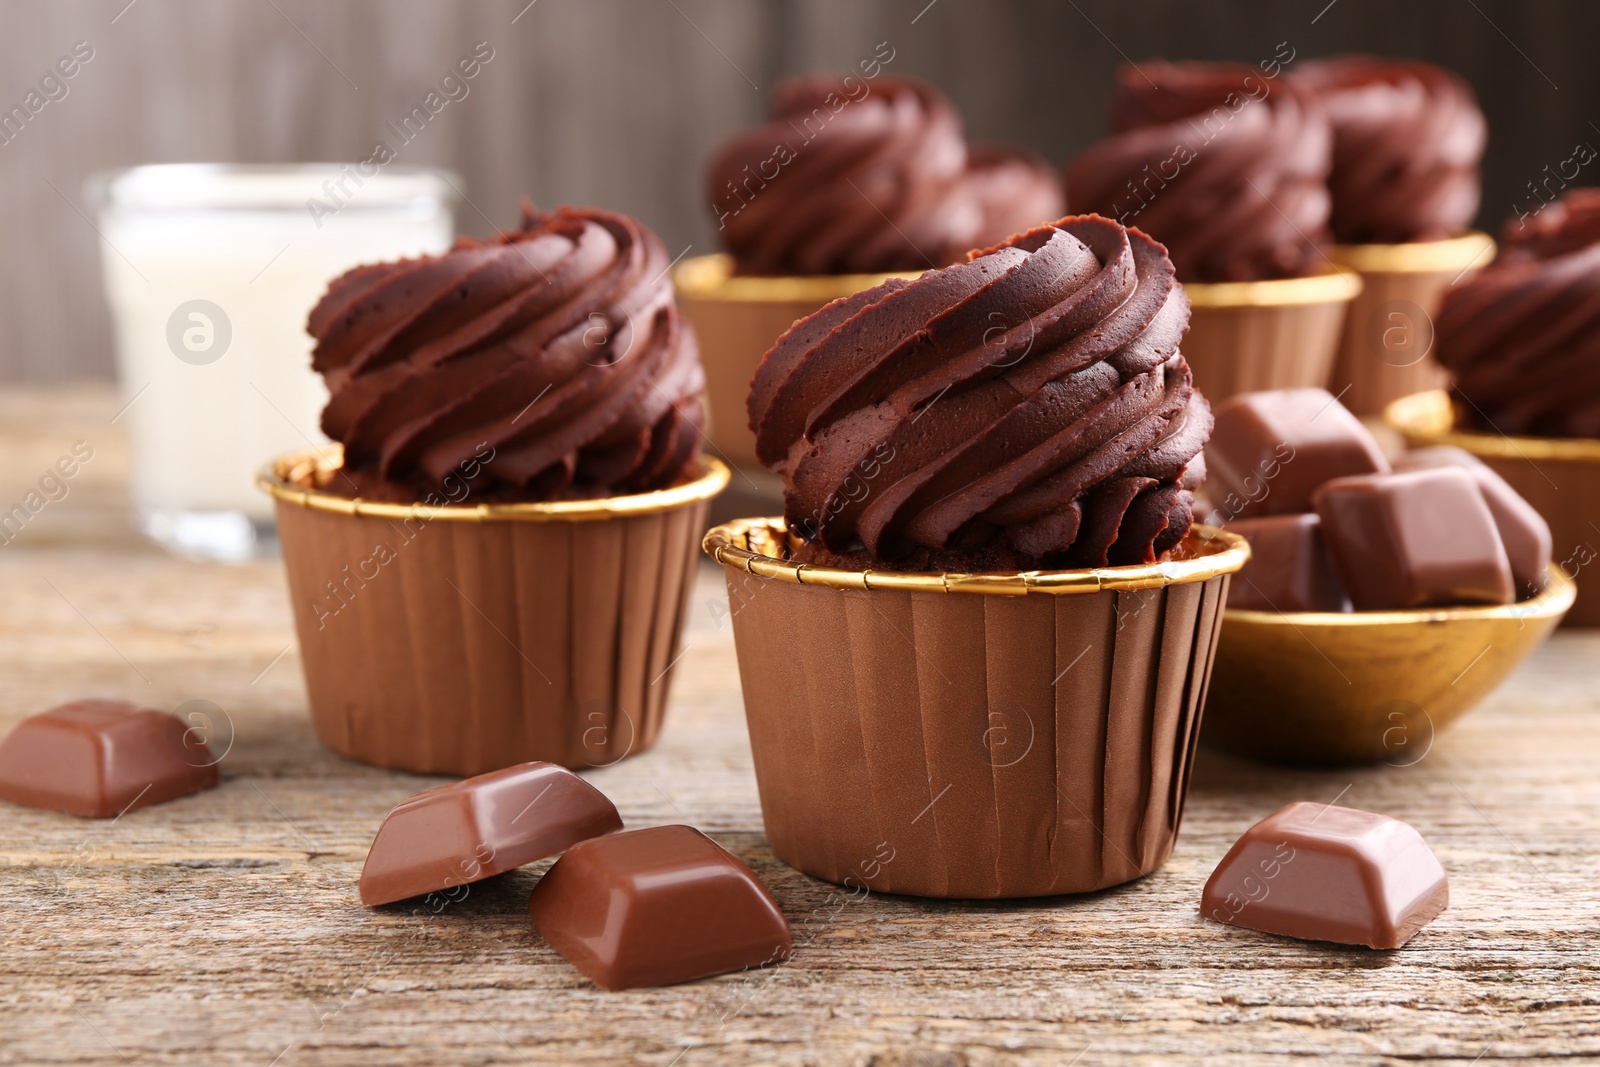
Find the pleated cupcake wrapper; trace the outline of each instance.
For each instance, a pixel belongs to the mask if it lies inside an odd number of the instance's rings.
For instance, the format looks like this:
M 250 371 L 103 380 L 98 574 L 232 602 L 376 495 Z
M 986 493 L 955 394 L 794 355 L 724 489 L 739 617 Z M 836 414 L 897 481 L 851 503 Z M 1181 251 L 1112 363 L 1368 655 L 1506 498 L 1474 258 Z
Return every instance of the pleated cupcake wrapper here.
M 1069 595 L 997 595 L 838 589 L 762 577 L 729 564 L 730 603 L 751 742 L 767 834 L 777 857 L 809 874 L 856 889 L 945 898 L 1023 897 L 1088 891 L 1128 881 L 1158 869 L 1173 849 L 1181 818 L 1226 589 L 1227 576 L 1157 588 Z
M 1239 394 L 1264 390 L 1303 387 L 1323 387 L 1329 380 L 1345 310 L 1343 303 L 1248 307 L 1194 307 L 1189 329 L 1180 346 L 1192 369 L 1196 387 L 1213 403 Z
M 657 513 L 588 521 L 428 521 L 429 509 L 419 508 L 416 520 L 339 514 L 279 498 L 277 520 L 314 724 L 322 740 L 339 753 L 371 764 L 423 773 L 471 775 L 535 759 L 576 768 L 607 765 L 651 747 L 660 731 L 708 504 L 703 498 Z
M 828 301 L 781 301 L 770 303 L 748 302 L 736 303 L 704 301 L 683 297 L 683 308 L 695 327 L 707 380 L 707 398 L 710 411 L 708 437 L 735 466 L 764 470 L 756 456 L 754 434 L 749 430 L 746 400 L 752 380 L 764 354 L 795 321 L 819 310 Z
M 813 314 L 831 301 L 877 285 L 893 274 L 802 277 L 734 277 L 728 256 L 716 255 L 687 259 L 674 274 L 680 304 L 696 330 L 707 381 L 707 398 L 710 415 L 708 435 L 722 456 L 742 469 L 765 470 L 755 455 L 755 437 L 748 427 L 747 399 L 751 382 L 765 353 L 797 320 Z
M 1300 278 L 1241 283 L 1185 284 L 1192 304 L 1190 327 L 1180 346 L 1192 370 L 1196 387 L 1214 404 L 1237 394 L 1272 389 L 1325 386 L 1329 379 L 1348 302 L 1361 289 L 1360 277 L 1351 271 L 1330 269 L 1327 273 Z
M 1341 396 L 1342 403 L 1357 415 L 1378 415 L 1394 399 L 1447 385 L 1448 375 L 1432 356 L 1433 322 L 1445 291 L 1456 281 L 1488 265 L 1493 260 L 1494 242 L 1484 234 L 1461 239 L 1390 246 L 1353 246 L 1332 249 L 1332 258 L 1361 272 L 1363 290 L 1350 302 L 1328 388 Z M 1409 340 L 1408 350 L 1400 356 L 1384 340 L 1391 335 Z
M 1575 603 L 1563 621 L 1562 626 L 1600 627 L 1600 442 L 1594 442 L 1596 455 L 1593 459 L 1529 458 L 1483 455 L 1482 459 L 1499 474 L 1543 516 L 1551 528 L 1554 561 L 1575 578 L 1578 589 Z

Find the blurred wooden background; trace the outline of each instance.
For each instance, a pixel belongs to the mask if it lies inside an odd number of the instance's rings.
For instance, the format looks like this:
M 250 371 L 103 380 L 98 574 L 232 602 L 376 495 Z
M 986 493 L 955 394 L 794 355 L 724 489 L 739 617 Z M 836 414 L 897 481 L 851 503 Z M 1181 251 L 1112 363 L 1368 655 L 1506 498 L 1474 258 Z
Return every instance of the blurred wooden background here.
M 775 79 L 811 69 L 848 69 L 885 40 L 895 51 L 889 71 L 927 76 L 955 98 L 973 139 L 1020 141 L 1061 163 L 1102 133 L 1112 68 L 1123 59 L 1159 56 L 1259 61 L 1287 40 L 1299 58 L 1352 50 L 1416 56 L 1450 66 L 1469 76 L 1483 102 L 1491 130 L 1481 222 L 1495 227 L 1529 196 L 1527 185 L 1568 158 L 1577 142 L 1600 143 L 1600 68 L 1592 57 L 1600 32 L 1600 6 L 1585 0 L 1214 0 L 932 0 L 342 0 L 0 0 L 0 102 L 9 110 L 76 41 L 87 41 L 95 56 L 0 154 L 0 380 L 109 378 L 113 367 L 95 235 L 81 191 L 85 177 L 104 168 L 164 161 L 284 162 L 364 159 L 385 121 L 398 121 L 476 42 L 487 41 L 496 53 L 462 102 L 453 104 L 401 153 L 400 163 L 446 165 L 464 177 L 469 202 L 457 217 L 462 232 L 479 232 L 514 221 L 517 198 L 604 205 L 636 215 L 660 232 L 671 253 L 714 250 L 714 235 L 700 189 L 702 161 L 719 140 L 760 118 Z

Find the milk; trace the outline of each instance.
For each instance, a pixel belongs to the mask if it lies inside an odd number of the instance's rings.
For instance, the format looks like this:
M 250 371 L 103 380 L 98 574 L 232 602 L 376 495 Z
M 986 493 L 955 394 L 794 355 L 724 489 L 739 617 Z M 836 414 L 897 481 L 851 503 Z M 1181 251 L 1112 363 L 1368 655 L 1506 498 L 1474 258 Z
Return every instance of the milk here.
M 304 332 L 305 318 L 332 279 L 358 264 L 445 251 L 452 240 L 452 183 L 437 173 L 386 171 L 354 181 L 351 167 L 317 166 L 274 168 L 179 165 L 135 168 L 103 180 L 98 187 L 104 280 L 115 323 L 119 374 L 126 406 L 116 419 L 132 440 L 133 493 L 145 532 L 182 554 L 227 559 L 248 557 L 271 518 L 271 500 L 252 484 L 256 471 L 278 454 L 327 445 L 318 425 L 327 390 L 310 367 L 311 338 Z

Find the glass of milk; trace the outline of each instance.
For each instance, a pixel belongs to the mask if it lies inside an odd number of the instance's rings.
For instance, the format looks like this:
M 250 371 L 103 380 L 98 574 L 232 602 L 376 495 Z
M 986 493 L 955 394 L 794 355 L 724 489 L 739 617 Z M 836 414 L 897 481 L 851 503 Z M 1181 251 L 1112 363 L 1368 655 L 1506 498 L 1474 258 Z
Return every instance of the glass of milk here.
M 286 452 L 327 445 L 318 423 L 328 393 L 311 366 L 306 317 L 332 279 L 359 264 L 445 251 L 452 241 L 456 180 L 446 172 L 352 164 L 285 166 L 181 164 L 137 167 L 91 179 L 87 194 L 98 209 L 104 279 L 114 320 L 124 406 L 116 421 L 126 425 L 132 445 L 132 486 L 142 530 L 177 554 L 204 559 L 243 560 L 271 539 L 271 499 L 253 487 L 254 474 L 266 461 Z

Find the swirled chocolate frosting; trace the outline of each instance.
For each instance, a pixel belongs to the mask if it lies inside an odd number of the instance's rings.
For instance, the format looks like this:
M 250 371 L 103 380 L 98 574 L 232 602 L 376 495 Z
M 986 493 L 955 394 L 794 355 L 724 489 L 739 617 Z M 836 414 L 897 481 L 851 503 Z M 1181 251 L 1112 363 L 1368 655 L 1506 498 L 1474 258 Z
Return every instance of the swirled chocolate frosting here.
M 1577 188 L 1569 191 L 1560 199 L 1546 205 L 1536 213 L 1506 222 L 1501 235 L 1501 247 L 1497 262 L 1502 265 L 1549 259 L 1569 254 L 1600 243 L 1600 188 Z
M 1270 279 L 1313 274 L 1324 262 L 1319 246 L 1328 240 L 1329 197 L 1326 182 L 1331 156 L 1331 131 L 1316 96 L 1286 78 L 1269 78 L 1253 67 L 1228 64 L 1155 62 L 1118 68 L 1112 111 L 1114 134 L 1083 152 L 1065 171 L 1069 210 L 1095 212 L 1141 229 L 1166 244 L 1180 279 L 1191 283 Z
M 1503 252 L 1490 267 L 1447 290 L 1436 323 L 1436 357 L 1453 375 L 1458 422 L 1469 428 L 1514 435 L 1600 437 L 1600 189 L 1572 190 L 1527 220 L 1508 222 L 1501 236 Z
M 1431 64 L 1366 56 L 1349 56 L 1306 62 L 1296 77 L 1320 97 L 1333 130 L 1333 164 L 1329 182 L 1332 198 L 1331 225 L 1335 239 L 1342 243 L 1394 243 L 1443 239 L 1464 233 L 1476 212 L 1480 197 L 1479 163 L 1485 146 L 1486 124 L 1470 86 L 1461 77 Z
M 1163 247 L 1140 232 L 1096 216 L 1078 216 L 1028 231 L 959 264 L 842 298 L 794 325 L 766 356 L 752 383 L 748 407 L 760 458 L 785 479 L 785 518 L 804 561 L 923 570 L 1013 570 L 1041 566 L 1094 566 L 1155 561 L 1178 545 L 1191 524 L 1192 489 L 1204 477 L 1199 452 L 1210 434 L 1212 417 L 1179 350 L 1190 307 Z
M 680 479 L 699 455 L 703 377 L 694 336 L 675 308 L 665 252 L 657 237 L 631 218 L 599 210 L 564 208 L 545 214 L 525 204 L 521 229 L 486 240 L 462 239 L 444 255 L 359 267 L 335 280 L 309 317 L 307 331 L 316 339 L 312 367 L 323 374 L 331 395 L 321 421 L 324 432 L 344 444 L 344 477 L 328 489 L 379 499 L 412 501 L 468 477 L 473 499 L 537 500 L 594 497 L 666 487 Z
M 760 275 L 813 275 L 921 270 L 958 261 L 969 251 L 1059 216 L 1063 209 L 1059 182 L 1044 161 L 1020 151 L 997 149 L 968 152 L 958 115 L 948 100 L 930 85 L 914 79 L 882 77 L 870 80 L 851 75 L 841 78 L 814 76 L 788 81 L 776 89 L 769 123 L 732 139 L 712 159 L 708 173 L 709 195 L 725 246 L 740 273 Z

